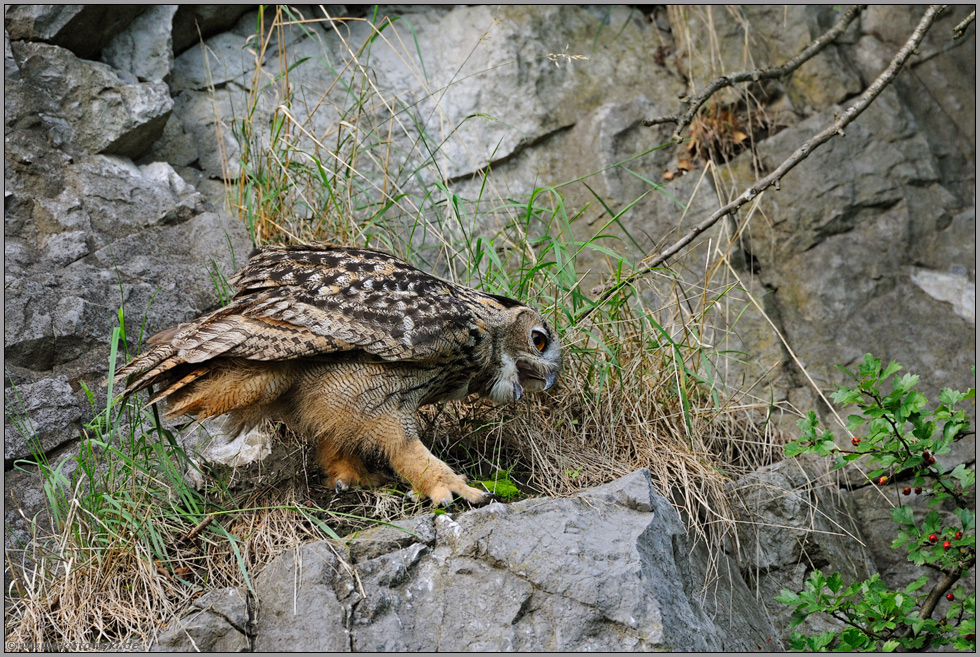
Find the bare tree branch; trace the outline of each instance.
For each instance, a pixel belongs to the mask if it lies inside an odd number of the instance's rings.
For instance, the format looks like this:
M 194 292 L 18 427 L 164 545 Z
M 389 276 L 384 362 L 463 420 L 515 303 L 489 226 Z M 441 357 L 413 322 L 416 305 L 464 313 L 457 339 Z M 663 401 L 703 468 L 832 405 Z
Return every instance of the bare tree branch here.
M 724 216 L 733 214 L 743 205 L 749 202 L 771 186 L 778 186 L 779 180 L 820 146 L 836 135 L 843 136 L 845 127 L 857 118 L 894 79 L 902 67 L 915 51 L 927 31 L 946 7 L 945 5 L 932 5 L 927 10 L 908 40 L 896 54 L 888 66 L 869 86 L 854 104 L 840 114 L 834 123 L 802 144 L 795 152 L 770 174 L 752 185 L 731 202 L 715 212 L 695 226 L 677 242 L 658 254 L 649 256 L 639 263 L 636 270 L 620 282 L 600 287 L 594 292 L 599 295 L 595 305 L 580 313 L 575 322 L 580 322 L 598 308 L 617 291 L 629 285 L 661 265 Z
M 972 558 L 960 567 L 953 568 L 952 572 L 946 573 L 944 578 L 938 582 L 929 594 L 924 602 L 919 614 L 920 618 L 925 619 L 930 619 L 941 598 L 956 582 L 960 580 L 963 572 L 969 570 L 975 563 L 975 558 Z
M 683 115 L 659 117 L 642 121 L 644 126 L 650 126 L 667 123 L 678 123 L 678 127 L 670 138 L 675 141 L 680 140 L 682 130 L 692 121 L 695 114 L 706 101 L 719 90 L 743 82 L 785 78 L 839 37 L 867 5 L 855 5 L 842 15 L 836 24 L 827 32 L 812 42 L 797 55 L 780 67 L 724 75 L 714 80 L 700 93 L 689 101 L 689 108 Z
M 967 28 L 975 19 L 976 10 L 974 9 L 967 17 L 953 28 L 953 38 L 958 40 L 964 36 Z
M 962 578 L 962 573 L 967 571 L 975 565 L 976 559 L 972 557 L 960 566 L 954 568 L 949 572 L 942 571 L 945 576 L 933 587 L 923 603 L 919 613 L 921 619 L 930 619 L 943 595 L 958 581 Z M 912 626 L 908 625 L 898 638 L 912 636 Z M 917 650 L 925 650 L 931 646 L 928 642 Z M 904 648 L 900 646 L 897 652 L 905 652 Z

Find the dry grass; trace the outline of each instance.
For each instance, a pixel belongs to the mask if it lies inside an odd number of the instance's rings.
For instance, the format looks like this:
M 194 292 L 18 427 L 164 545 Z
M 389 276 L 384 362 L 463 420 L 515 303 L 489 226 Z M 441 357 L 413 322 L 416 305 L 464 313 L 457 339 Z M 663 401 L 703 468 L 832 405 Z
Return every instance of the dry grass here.
M 354 491 L 324 509 L 300 476 L 265 480 L 263 487 L 251 487 L 230 502 L 227 490 L 212 488 L 200 497 L 215 502 L 192 519 L 157 501 L 143 500 L 131 505 L 119 504 L 120 513 L 143 512 L 147 517 L 122 519 L 104 511 L 101 517 L 88 510 L 92 505 L 83 493 L 67 496 L 74 513 L 57 524 L 61 533 L 44 532 L 45 522 L 35 524 L 35 540 L 24 550 L 6 549 L 7 566 L 14 579 L 6 612 L 5 644 L 18 650 L 146 650 L 160 630 L 202 593 L 226 587 L 251 588 L 251 578 L 266 564 L 287 551 L 311 541 L 346 534 L 404 516 L 415 506 L 404 504 L 402 496 L 387 491 Z M 162 486 L 181 495 L 196 495 L 181 480 L 171 481 Z M 145 538 L 149 526 L 166 549 L 161 555 Z
M 570 213 L 552 189 L 512 204 L 494 193 L 493 171 L 485 171 L 479 199 L 456 199 L 437 165 L 441 146 L 457 136 L 438 105 L 441 92 L 418 70 L 416 93 L 426 100 L 406 105 L 376 89 L 363 54 L 375 43 L 383 43 L 415 69 L 411 39 L 389 23 L 356 22 L 370 27 L 368 41 L 354 42 L 342 25 L 335 25 L 348 55 L 336 63 L 337 80 L 317 97 L 291 83 L 297 74 L 283 46 L 287 32 L 305 26 L 277 9 L 253 44 L 257 62 L 279 60 L 276 75 L 258 67 L 242 120 L 232 126 L 242 150 L 229 155 L 228 178 L 234 181 L 232 202 L 257 242 L 321 240 L 389 249 L 446 276 L 520 298 L 540 308 L 558 327 L 566 356 L 560 387 L 511 407 L 496 408 L 477 400 L 423 410 L 426 432 L 436 452 L 474 477 L 506 469 L 526 493 L 561 496 L 647 467 L 660 491 L 678 506 L 695 535 L 717 547 L 734 535 L 735 519 L 723 486 L 734 476 L 779 458 L 779 440 L 767 420 L 769 405 L 729 391 L 710 373 L 720 355 L 702 340 L 707 333 L 727 330 L 715 302 L 726 284 L 708 284 L 692 292 L 675 276 L 648 282 L 665 305 L 651 308 L 644 301 L 646 289 L 627 290 L 581 325 L 571 320 L 591 302 L 581 290 L 575 257 L 599 244 L 570 242 Z M 188 502 L 179 513 L 157 507 L 142 522 L 157 524 L 166 552 L 166 564 L 137 536 L 108 536 L 98 517 L 63 521 L 18 570 L 17 599 L 8 610 L 6 638 L 23 646 L 57 642 L 135 641 L 146 646 L 160 626 L 205 589 L 244 585 L 265 563 L 299 544 L 331 535 L 334 528 L 356 529 L 366 524 L 343 513 L 387 521 L 422 510 L 393 492 L 355 492 L 326 509 L 311 507 L 312 495 L 302 479 L 296 485 L 262 488 L 232 502 L 223 489 Z M 312 110 L 337 117 L 326 130 L 315 132 Z M 212 512 L 217 519 L 191 540 L 187 534 Z M 164 484 L 187 495 L 178 478 Z M 721 272 L 724 252 L 710 269 Z M 90 534 L 80 541 L 79 526 Z M 423 122 L 423 109 L 435 118 Z

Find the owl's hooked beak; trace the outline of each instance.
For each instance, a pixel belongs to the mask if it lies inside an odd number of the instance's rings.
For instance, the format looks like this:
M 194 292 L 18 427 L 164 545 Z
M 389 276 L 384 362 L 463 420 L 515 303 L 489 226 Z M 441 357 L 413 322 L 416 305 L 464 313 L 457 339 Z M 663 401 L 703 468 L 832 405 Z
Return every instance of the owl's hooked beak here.
M 536 391 L 547 390 L 553 386 L 557 378 L 558 370 L 551 372 L 543 372 L 536 368 L 533 368 L 524 362 L 518 361 L 517 366 L 519 383 L 518 387 L 523 386 L 532 391 Z M 518 392 L 517 399 L 520 399 L 520 392 Z
M 525 391 L 535 392 L 549 389 L 553 386 L 557 378 L 561 366 L 550 363 L 539 358 L 531 361 L 515 360 L 505 357 L 497 378 L 490 387 L 487 395 L 498 404 L 512 403 L 520 400 Z
M 556 371 L 547 376 L 543 390 L 547 390 L 551 388 L 554 384 L 557 379 L 558 371 Z
M 519 367 L 519 382 L 514 382 L 513 387 L 513 399 L 515 402 L 520 400 L 523 394 L 524 388 L 526 385 L 528 390 L 535 391 L 547 390 L 553 385 L 557 378 L 557 372 L 546 376 L 544 379 L 536 376 L 528 375 Z

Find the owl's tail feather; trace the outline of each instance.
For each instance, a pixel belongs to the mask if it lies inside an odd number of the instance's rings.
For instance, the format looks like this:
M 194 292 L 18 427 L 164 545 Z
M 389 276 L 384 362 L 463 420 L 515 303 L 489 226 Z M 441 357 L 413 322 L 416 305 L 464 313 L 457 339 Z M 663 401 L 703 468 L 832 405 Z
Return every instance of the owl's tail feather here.
M 128 397 L 134 393 L 167 377 L 167 373 L 174 368 L 185 363 L 184 359 L 177 356 L 177 351 L 172 345 L 159 345 L 134 359 L 115 373 L 115 381 L 120 381 L 128 379 L 124 397 Z
M 146 407 L 154 404 L 166 398 L 178 390 L 190 384 L 204 376 L 210 372 L 210 367 L 204 366 L 196 369 L 181 378 L 164 389 L 163 391 L 156 394 L 147 402 Z

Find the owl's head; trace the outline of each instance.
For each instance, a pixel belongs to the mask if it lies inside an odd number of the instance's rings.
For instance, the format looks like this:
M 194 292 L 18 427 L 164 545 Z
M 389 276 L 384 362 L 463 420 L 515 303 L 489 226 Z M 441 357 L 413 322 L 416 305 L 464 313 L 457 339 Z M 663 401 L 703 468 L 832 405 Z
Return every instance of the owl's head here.
M 499 346 L 499 369 L 488 393 L 492 400 L 501 404 L 519 400 L 524 391 L 546 390 L 554 384 L 560 371 L 562 362 L 560 346 L 557 335 L 536 309 L 520 305 L 507 310 L 507 320 L 501 324 L 502 331 L 498 334 Z

